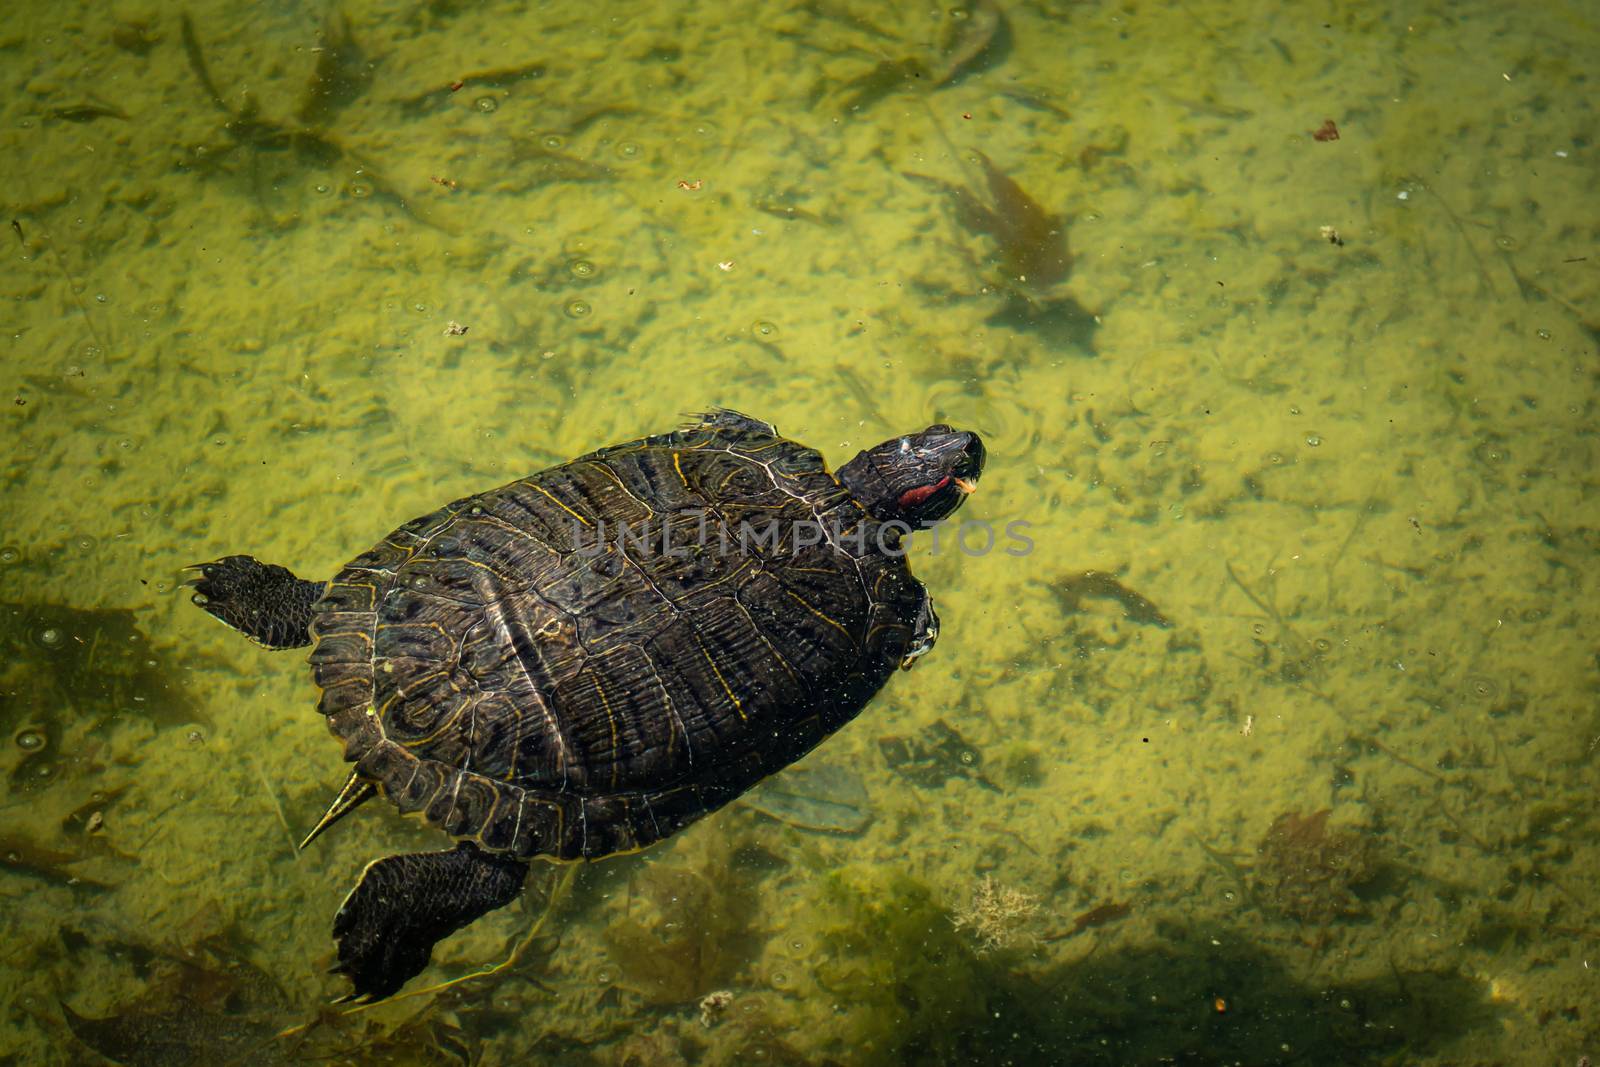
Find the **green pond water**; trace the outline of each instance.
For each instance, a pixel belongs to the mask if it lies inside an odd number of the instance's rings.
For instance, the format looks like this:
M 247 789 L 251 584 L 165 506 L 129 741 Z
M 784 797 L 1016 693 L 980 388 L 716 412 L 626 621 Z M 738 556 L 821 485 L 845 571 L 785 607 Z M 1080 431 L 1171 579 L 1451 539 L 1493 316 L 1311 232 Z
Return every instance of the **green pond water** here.
M 385 2 L 238 4 L 24 0 L 0 13 L 0 143 L 5 261 L 0 277 L 0 1062 L 174 1064 L 1573 1064 L 1600 1053 L 1600 824 L 1595 813 L 1600 710 L 1599 14 L 1586 2 L 1342 4 L 1072 2 L 703 4 Z M 913 552 L 944 618 L 938 646 L 788 777 L 642 853 L 564 869 L 537 862 L 524 897 L 443 942 L 405 996 L 352 1012 L 332 963 L 331 917 L 369 860 L 448 841 L 378 801 L 296 850 L 346 775 L 302 654 L 256 647 L 189 604 L 184 566 L 244 551 L 321 580 L 411 517 L 594 448 L 664 430 L 717 405 L 750 412 L 841 464 L 862 448 L 940 420 L 983 434 L 990 463 L 961 517 L 1003 533 Z

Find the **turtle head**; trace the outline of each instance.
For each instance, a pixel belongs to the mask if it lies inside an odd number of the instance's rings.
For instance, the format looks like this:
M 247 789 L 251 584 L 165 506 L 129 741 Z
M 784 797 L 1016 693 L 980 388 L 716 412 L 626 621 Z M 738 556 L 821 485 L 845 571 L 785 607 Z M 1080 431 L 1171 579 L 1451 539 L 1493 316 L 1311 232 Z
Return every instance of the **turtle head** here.
M 985 461 L 985 449 L 978 435 L 937 423 L 916 433 L 895 438 L 861 452 L 837 471 L 838 480 L 870 515 L 882 522 L 900 521 L 915 529 L 931 526 L 954 512 L 975 488 Z

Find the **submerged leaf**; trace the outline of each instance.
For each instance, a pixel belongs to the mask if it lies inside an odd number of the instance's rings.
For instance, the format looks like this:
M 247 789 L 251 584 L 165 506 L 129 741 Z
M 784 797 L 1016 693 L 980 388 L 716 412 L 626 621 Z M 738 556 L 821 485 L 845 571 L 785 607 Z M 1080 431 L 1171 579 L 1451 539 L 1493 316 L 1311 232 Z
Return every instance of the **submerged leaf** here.
M 860 834 L 870 823 L 869 798 L 861 777 L 853 771 L 827 763 L 803 763 L 791 767 L 757 786 L 741 799 L 745 805 L 771 818 L 802 829 L 841 834 Z
M 1008 279 L 1016 282 L 1030 292 L 1042 293 L 1064 282 L 1070 272 L 1071 260 L 1067 245 L 1066 224 L 1063 216 L 1051 214 L 981 152 L 975 152 L 983 168 L 993 208 L 973 218 L 969 215 L 963 219 L 969 226 L 992 237 L 998 246 L 999 262 Z
M 1094 313 L 1082 307 L 1065 288 L 1072 266 L 1065 216 L 1051 213 L 980 151 L 973 152 L 981 166 L 987 195 L 926 175 L 902 172 L 909 178 L 937 188 L 950 198 L 957 221 L 965 228 L 993 241 L 992 273 L 985 273 L 986 281 L 1007 295 L 1007 303 L 989 319 L 996 325 L 1037 331 L 1061 342 L 1090 346 L 1097 321 Z
M 1011 45 L 1010 25 L 1002 10 L 991 0 L 977 0 L 968 8 L 951 8 L 946 13 L 937 54 L 930 64 L 933 88 L 938 88 L 953 84 L 965 76 L 998 64 L 1009 52 Z
M 943 11 L 936 41 L 931 46 L 900 42 L 908 54 L 880 60 L 871 70 L 844 83 L 842 88 L 848 91 L 840 105 L 846 114 L 862 111 L 901 89 L 937 90 L 957 83 L 967 76 L 1000 64 L 1009 53 L 1012 41 L 1009 22 L 994 0 L 977 0 L 969 6 L 955 6 Z M 881 39 L 891 39 L 888 34 L 853 18 L 848 21 L 853 28 L 868 30 Z
M 80 855 L 41 847 L 25 837 L 10 835 L 0 838 L 0 870 L 55 885 L 90 892 L 104 892 L 114 888 L 109 884 L 75 874 L 67 868 L 84 858 Z
M 1071 270 L 1064 217 L 1049 212 L 981 152 L 975 153 L 984 173 L 988 195 L 986 200 L 965 187 L 907 171 L 906 176 L 939 189 L 951 198 L 958 221 L 967 229 L 991 238 L 995 246 L 995 259 L 1004 276 L 1002 281 L 1009 286 L 1020 286 L 1024 293 L 1042 296 L 1065 281 Z
M 635 876 L 648 906 L 634 909 L 640 914 L 611 923 L 604 938 L 621 972 L 622 982 L 652 1002 L 662 1004 L 690 1003 L 714 990 L 730 985 L 740 968 L 750 959 L 761 935 L 754 925 L 758 902 L 757 884 L 763 872 L 740 860 L 738 851 L 727 841 L 717 844 L 705 867 L 697 870 L 674 863 L 645 863 Z

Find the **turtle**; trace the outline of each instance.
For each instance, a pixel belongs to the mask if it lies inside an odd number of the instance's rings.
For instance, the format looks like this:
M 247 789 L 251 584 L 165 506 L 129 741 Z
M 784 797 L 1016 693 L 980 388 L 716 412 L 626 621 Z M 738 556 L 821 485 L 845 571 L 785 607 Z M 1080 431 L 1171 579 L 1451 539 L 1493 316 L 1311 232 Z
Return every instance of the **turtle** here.
M 446 850 L 389 856 L 368 864 L 334 916 L 337 965 L 351 987 L 341 1000 L 384 1000 L 426 967 L 436 942 L 518 897 L 533 860 L 581 861 L 640 850 L 707 816 L 799 758 L 858 715 L 889 678 L 931 650 L 940 628 L 931 596 L 909 569 L 905 536 L 950 516 L 975 487 L 987 457 L 979 435 L 942 424 L 890 439 L 830 471 L 818 451 L 782 437 L 772 424 L 719 408 L 669 432 L 615 445 L 452 503 L 397 528 L 324 582 L 244 554 L 191 566 L 192 602 L 268 649 L 307 647 L 321 712 L 353 768 L 302 847 L 378 794 L 453 839 Z

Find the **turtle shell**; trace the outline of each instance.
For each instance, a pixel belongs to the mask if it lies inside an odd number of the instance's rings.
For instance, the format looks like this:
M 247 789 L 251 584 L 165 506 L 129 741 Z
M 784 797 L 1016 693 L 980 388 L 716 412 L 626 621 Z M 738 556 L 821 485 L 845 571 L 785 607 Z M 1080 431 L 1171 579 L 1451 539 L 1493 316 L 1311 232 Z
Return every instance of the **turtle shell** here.
M 403 811 L 494 851 L 571 859 L 635 850 L 678 831 L 800 757 L 857 714 L 900 663 L 910 644 L 924 594 L 902 557 L 878 552 L 873 521 L 830 474 L 816 451 L 781 438 L 769 424 L 721 412 L 695 427 L 606 449 L 447 506 L 404 525 L 341 570 L 316 608 L 311 659 L 324 713 L 357 770 Z M 840 531 L 816 543 L 795 533 L 813 522 L 812 530 Z

